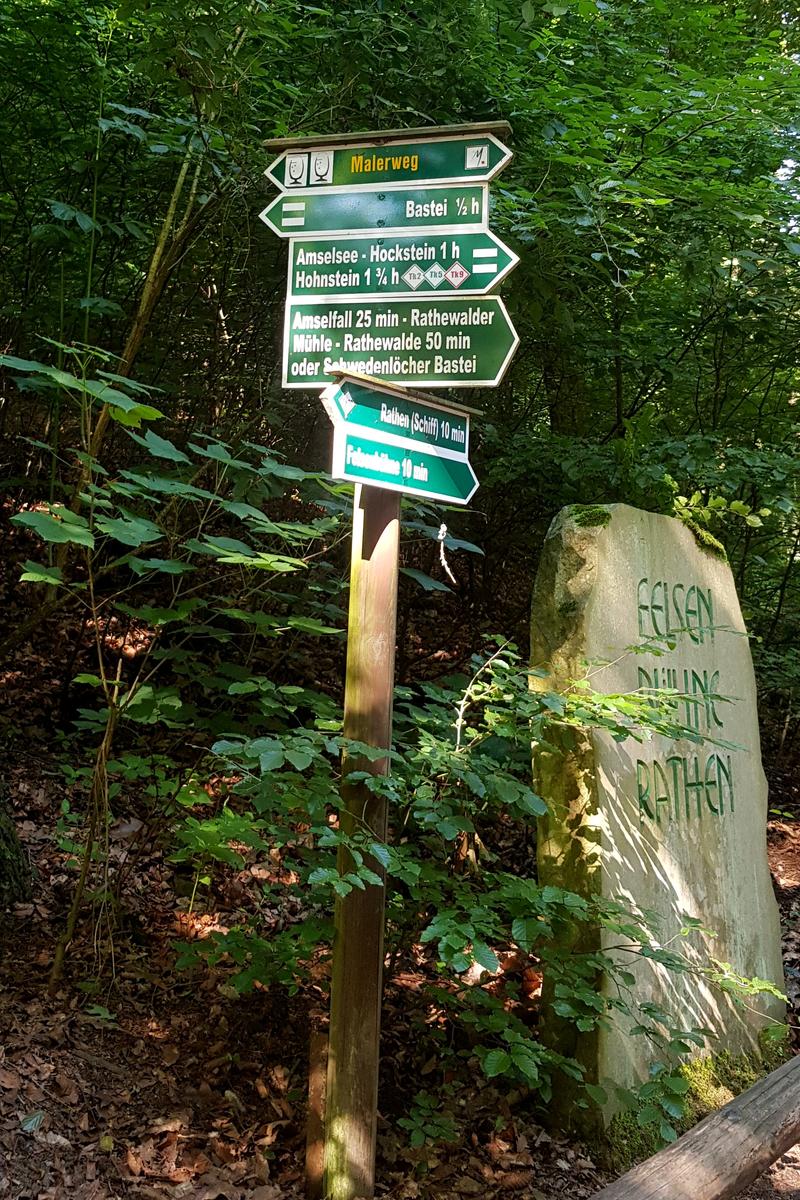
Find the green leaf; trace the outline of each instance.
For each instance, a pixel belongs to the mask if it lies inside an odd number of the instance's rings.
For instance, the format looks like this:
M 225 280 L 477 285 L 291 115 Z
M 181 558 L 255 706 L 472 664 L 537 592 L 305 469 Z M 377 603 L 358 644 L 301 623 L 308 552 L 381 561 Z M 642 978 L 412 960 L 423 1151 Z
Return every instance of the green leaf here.
M 79 302 L 79 307 L 83 310 L 88 310 L 102 316 L 112 316 L 117 317 L 124 316 L 124 311 L 119 304 L 106 298 L 97 296 L 85 296 Z
M 49 567 L 34 563 L 32 560 L 26 560 L 24 572 L 20 576 L 20 581 L 27 581 L 39 583 L 44 583 L 57 586 L 63 582 L 63 576 L 61 570 L 55 567 Z
M 505 1050 L 496 1049 L 490 1051 L 484 1058 L 482 1062 L 482 1069 L 487 1077 L 493 1078 L 509 1070 L 511 1066 L 511 1059 L 509 1054 Z
M 152 406 L 133 402 L 130 407 L 124 409 L 121 405 L 108 403 L 109 407 L 109 415 L 111 419 L 124 426 L 138 428 L 144 420 L 150 420 L 160 418 L 164 416 L 162 412 Z
M 37 1110 L 20 1119 L 20 1127 L 23 1132 L 30 1133 L 34 1132 L 39 1129 L 45 1117 L 45 1112 L 42 1110 Z
M 50 211 L 56 220 L 67 221 L 73 220 L 77 210 L 72 206 L 63 202 L 55 201 L 50 202 Z
M 121 603 L 117 606 L 120 610 L 148 623 L 158 626 L 185 620 L 199 607 L 203 607 L 203 600 L 189 598 L 178 600 L 172 608 L 143 605 L 136 607 Z
M 473 956 L 476 962 L 487 970 L 493 973 L 498 972 L 500 964 L 496 955 L 484 941 L 476 940 L 473 945 Z
M 303 771 L 313 762 L 313 756 L 309 751 L 293 750 L 287 750 L 284 751 L 286 760 L 294 766 L 297 771 Z
M 31 529 L 46 541 L 53 543 L 73 543 L 93 548 L 95 539 L 88 527 L 88 523 L 81 517 L 62 506 L 53 506 L 49 513 L 38 511 L 27 511 L 17 514 L 11 518 L 11 522 Z
M 652 1105 L 647 1105 L 638 1111 L 636 1119 L 638 1124 L 643 1127 L 662 1121 L 662 1115 L 659 1109 Z
M 217 461 L 227 466 L 232 466 L 253 471 L 252 465 L 243 460 L 234 458 L 223 444 L 217 441 L 210 441 L 206 447 L 199 446 L 193 443 L 189 443 L 188 448 L 198 455 Z
M 27 374 L 40 374 L 57 381 L 56 377 L 59 373 L 57 369 L 35 360 L 27 360 L 9 355 L 0 355 L 0 365 L 13 371 L 17 371 Z M 61 373 L 74 385 L 80 388 L 80 381 L 74 377 Z
M 145 559 L 130 555 L 126 561 L 136 575 L 141 575 L 151 571 L 155 571 L 172 575 L 179 575 L 196 569 L 190 564 L 172 559 L 149 558 Z
M 515 805 L 524 811 L 537 816 L 546 815 L 549 810 L 546 801 L 531 790 L 527 788 L 522 788 L 515 800 Z
M 386 870 L 390 867 L 391 855 L 388 847 L 381 843 L 373 842 L 369 848 L 371 854 Z
M 452 593 L 452 589 L 442 582 L 416 569 L 412 568 L 402 567 L 400 573 L 412 579 L 422 587 L 427 592 L 440 591 Z
M 135 548 L 141 545 L 160 540 L 163 535 L 160 529 L 152 522 L 144 518 L 123 516 L 118 518 L 112 518 L 98 514 L 95 519 L 96 528 L 121 543 Z
M 341 629 L 323 624 L 323 623 L 313 618 L 301 616 L 297 616 L 288 618 L 286 623 L 288 627 L 310 634 L 319 635 L 343 635 L 345 631 Z
M 600 1106 L 605 1106 L 608 1102 L 608 1093 L 600 1086 L 595 1084 L 587 1083 L 585 1089 L 588 1095 Z
M 664 1085 L 673 1093 L 679 1095 L 684 1095 L 690 1090 L 690 1083 L 684 1076 L 664 1076 L 663 1081 Z
M 120 384 L 124 386 L 126 390 L 137 394 L 148 395 L 162 391 L 163 390 L 151 384 L 147 385 L 143 384 L 128 377 L 102 369 L 97 369 L 97 375 L 103 379 L 107 379 Z
M 158 435 L 149 428 L 142 436 L 135 434 L 130 435 L 137 443 L 146 447 L 150 453 L 156 457 L 179 463 L 191 463 L 190 458 L 170 441 Z
M 454 823 L 452 819 L 446 818 L 436 822 L 435 828 L 440 835 L 446 841 L 451 841 L 461 832 L 460 827 L 457 823 Z
M 382 887 L 384 886 L 382 878 L 369 868 L 362 865 L 359 869 L 358 875 L 364 882 L 374 886 Z
M 542 930 L 541 923 L 532 918 L 517 918 L 512 921 L 511 931 L 514 942 L 525 952 L 530 952 Z

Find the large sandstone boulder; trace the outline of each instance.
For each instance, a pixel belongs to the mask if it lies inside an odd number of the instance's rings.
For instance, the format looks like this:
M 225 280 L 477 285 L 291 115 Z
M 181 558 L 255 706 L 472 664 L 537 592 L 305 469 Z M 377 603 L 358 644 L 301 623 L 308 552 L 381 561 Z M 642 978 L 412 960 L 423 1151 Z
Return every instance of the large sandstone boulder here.
M 549 530 L 535 588 L 532 627 L 532 663 L 551 672 L 540 687 L 559 687 L 590 672 L 594 690 L 611 694 L 666 687 L 681 692 L 680 719 L 712 742 L 673 741 L 664 737 L 619 742 L 602 732 L 580 733 L 575 746 L 537 757 L 537 788 L 550 805 L 550 815 L 540 822 L 538 858 L 540 880 L 589 895 L 619 898 L 657 915 L 659 940 L 699 963 L 717 959 L 746 977 L 759 977 L 783 988 L 778 912 L 766 861 L 767 788 L 761 761 L 754 675 L 750 649 L 730 568 L 720 557 L 700 545 L 682 522 L 622 505 L 562 509 Z M 655 1002 L 673 1014 L 676 1028 L 707 1027 L 717 1036 L 709 1048 L 734 1053 L 757 1050 L 762 1029 L 784 1015 L 780 999 L 762 995 L 739 1007 L 702 977 L 676 974 L 654 961 L 632 957 L 633 1000 Z M 629 1087 L 647 1079 L 650 1062 L 663 1057 L 644 1035 L 631 1036 L 626 1017 L 587 1035 L 546 1013 L 545 1032 L 559 1049 L 583 1060 L 589 1080 Z M 620 938 L 588 930 L 579 949 L 619 944 Z M 698 918 L 716 937 L 698 930 L 682 938 L 685 916 Z

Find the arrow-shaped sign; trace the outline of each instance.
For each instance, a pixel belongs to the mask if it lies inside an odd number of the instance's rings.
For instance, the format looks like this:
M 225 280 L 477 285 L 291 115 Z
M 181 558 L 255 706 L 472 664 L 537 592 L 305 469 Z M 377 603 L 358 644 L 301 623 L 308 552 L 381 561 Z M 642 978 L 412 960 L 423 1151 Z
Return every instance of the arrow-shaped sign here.
M 387 439 L 397 444 L 426 450 L 441 449 L 466 456 L 469 449 L 469 414 L 406 394 L 395 388 L 381 388 L 380 383 L 364 383 L 354 379 L 344 379 L 329 385 L 321 394 L 322 403 L 335 427 L 344 425 L 354 432 Z
M 266 173 L 282 190 L 293 191 L 303 188 L 360 187 L 376 184 L 481 182 L 491 180 L 505 167 L 512 157 L 512 152 L 490 133 L 471 133 L 449 137 L 390 141 L 363 141 L 341 146 L 321 145 L 316 147 L 287 149 L 268 167 Z
M 332 476 L 338 479 L 369 484 L 385 489 L 456 504 L 467 504 L 478 486 L 478 481 L 467 457 L 440 450 L 423 450 L 397 445 L 378 434 L 364 435 L 342 424 L 335 429 Z
M 518 263 L 518 257 L 491 232 L 485 231 L 454 235 L 431 233 L 361 237 L 294 239 L 290 242 L 289 293 L 295 299 L 334 295 L 345 297 L 383 298 L 418 295 L 485 294 L 494 288 Z
M 428 299 L 358 302 L 337 300 L 308 302 L 287 301 L 284 340 L 283 387 L 304 389 L 331 382 L 335 373 L 366 375 L 405 386 L 450 387 L 497 386 L 519 342 L 502 301 L 495 297 L 440 297 Z
M 298 237 L 306 234 L 400 232 L 410 229 L 436 229 L 442 232 L 456 232 L 485 229 L 488 217 L 488 186 L 484 184 L 449 187 L 383 188 L 375 185 L 355 191 L 350 188 L 339 188 L 323 191 L 303 190 L 279 194 L 259 215 L 280 237 Z

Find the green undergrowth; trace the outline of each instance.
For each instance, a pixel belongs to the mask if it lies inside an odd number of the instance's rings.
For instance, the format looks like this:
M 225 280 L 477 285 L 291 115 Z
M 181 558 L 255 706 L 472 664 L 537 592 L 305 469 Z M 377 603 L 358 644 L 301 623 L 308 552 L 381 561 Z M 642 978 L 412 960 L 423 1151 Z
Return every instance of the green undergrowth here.
M 706 1117 L 721 1108 L 781 1065 L 791 1054 L 787 1033 L 778 1040 L 761 1036 L 759 1051 L 733 1055 L 725 1052 L 697 1057 L 681 1065 L 678 1072 L 690 1085 L 683 1099 L 685 1114 L 674 1126 L 679 1137 Z M 610 1167 L 620 1172 L 628 1170 L 634 1163 L 651 1157 L 664 1146 L 654 1125 L 640 1125 L 637 1112 L 628 1109 L 615 1114 L 605 1134 L 604 1157 Z

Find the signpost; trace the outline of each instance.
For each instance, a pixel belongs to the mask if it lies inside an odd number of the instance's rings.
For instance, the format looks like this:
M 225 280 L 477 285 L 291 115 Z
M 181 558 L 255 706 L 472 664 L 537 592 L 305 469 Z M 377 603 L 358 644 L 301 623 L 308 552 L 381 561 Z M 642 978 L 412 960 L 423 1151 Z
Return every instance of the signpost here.
M 371 184 L 394 184 L 408 181 L 448 183 L 466 181 L 488 181 L 501 171 L 512 157 L 510 150 L 491 133 L 462 133 L 449 137 L 431 138 L 429 131 L 422 131 L 425 138 L 386 141 L 362 140 L 339 146 L 321 144 L 308 146 L 296 145 L 284 151 L 267 169 L 266 174 L 280 188 L 288 191 L 308 187 L 323 188 L 345 186 L 350 189 Z
M 365 433 L 373 433 L 401 442 L 409 440 L 427 447 L 436 447 L 466 455 L 469 448 L 469 412 L 442 405 L 429 398 L 410 393 L 396 387 L 383 387 L 371 380 L 360 380 L 351 376 L 341 376 L 321 394 L 322 404 L 335 427 L 345 425 Z
M 489 230 L 457 234 L 427 233 L 317 239 L 297 238 L 290 241 L 288 288 L 294 299 L 336 296 L 367 299 L 418 295 L 480 295 L 491 291 L 518 263 L 518 257 Z
M 479 485 L 468 459 L 470 414 L 465 410 L 456 410 L 398 388 L 383 388 L 370 381 L 343 376 L 322 393 L 322 402 L 334 426 L 333 477 L 449 503 L 467 504 Z
M 391 188 L 374 185 L 355 191 L 345 188 L 322 191 L 305 190 L 279 194 L 259 215 L 281 238 L 320 233 L 402 231 L 410 229 L 439 229 L 444 232 L 485 229 L 488 215 L 488 186 L 484 184 L 471 185 Z
M 337 478 L 447 503 L 467 504 L 478 487 L 478 481 L 467 457 L 442 451 L 426 451 L 390 443 L 379 435 L 367 436 L 344 428 L 335 431 L 332 475 Z
M 360 302 L 335 300 L 304 302 L 287 301 L 284 341 L 283 387 L 293 389 L 325 384 L 338 372 L 355 373 L 402 384 L 455 388 L 498 385 L 519 341 L 502 301 L 496 298 L 443 297 Z
M 498 385 L 519 342 L 501 299 L 485 295 L 515 267 L 518 257 L 488 229 L 488 184 L 510 160 L 512 154 L 496 135 L 509 132 L 505 123 L 292 139 L 267 143 L 280 153 L 265 172 L 281 191 L 259 216 L 277 235 L 290 240 L 282 383 L 288 388 L 307 389 L 327 384 L 321 399 L 334 425 L 333 477 L 356 482 L 344 713 L 345 739 L 388 752 L 378 759 L 345 752 L 342 767 L 340 830 L 386 841 L 387 801 L 362 776 L 388 774 L 391 743 L 401 494 L 466 505 L 479 485 L 469 460 L 470 410 L 404 390 L 407 384 L 452 388 Z M 371 885 L 336 899 L 325 1128 L 324 1181 L 307 1157 L 309 1200 L 348 1200 L 373 1196 L 383 952 L 384 888 Z M 337 864 L 342 875 L 355 868 L 349 852 L 342 845 Z M 364 864 L 383 880 L 382 862 L 365 855 Z

